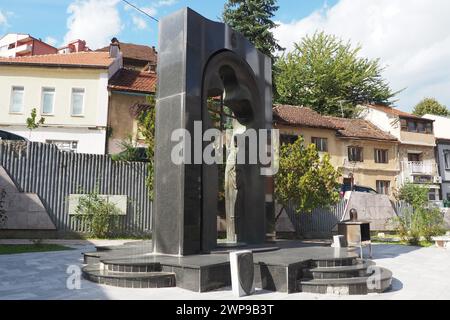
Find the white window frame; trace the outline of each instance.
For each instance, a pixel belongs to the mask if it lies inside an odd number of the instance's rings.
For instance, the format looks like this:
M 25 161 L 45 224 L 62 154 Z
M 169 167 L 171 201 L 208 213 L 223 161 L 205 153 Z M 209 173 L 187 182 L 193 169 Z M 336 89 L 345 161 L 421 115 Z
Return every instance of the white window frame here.
M 375 150 L 374 148 L 375 158 L 375 163 L 380 164 L 389 164 L 389 150 L 387 149 L 380 149 L 376 148 Z M 387 161 L 382 161 L 382 160 L 386 160 Z
M 71 152 L 76 153 L 78 149 L 79 141 L 75 140 L 46 140 L 46 143 L 56 145 L 59 150 L 67 152 Z M 62 144 L 63 146 L 64 144 L 69 145 L 69 148 L 62 148 Z
M 328 140 L 327 138 L 319 137 L 312 137 L 311 139 L 311 143 L 315 145 L 318 152 L 328 152 Z M 319 141 L 319 145 L 318 146 L 315 142 L 315 139 L 318 143 Z
M 72 118 L 73 117 L 84 117 L 85 109 L 85 103 L 86 89 L 82 87 L 74 87 L 72 88 L 71 89 L 71 110 L 70 110 Z M 73 96 L 74 98 L 74 90 L 83 90 L 83 93 L 82 108 L 81 114 L 74 114 L 74 110 L 73 105 L 74 101 Z
M 55 114 L 55 110 L 56 92 L 56 88 L 52 87 L 42 87 L 41 90 L 41 114 L 47 116 L 52 116 Z M 53 95 L 52 112 L 50 113 L 45 113 L 44 110 L 44 91 L 46 90 L 53 90 Z
M 391 181 L 385 180 L 376 180 L 376 191 L 380 194 L 382 194 L 390 196 L 391 192 Z
M 348 146 L 347 149 L 347 153 L 348 161 L 350 162 L 363 163 L 364 161 L 364 148 L 359 146 Z M 357 153 L 355 152 L 358 150 L 360 151 L 359 155 L 360 153 L 361 158 L 357 160 L 352 159 L 356 156 Z
M 11 88 L 10 98 L 10 102 L 9 113 L 12 114 L 23 114 L 24 110 L 25 91 L 25 87 L 24 86 L 14 85 Z M 12 110 L 13 106 L 14 94 L 15 88 L 22 88 L 22 103 L 20 111 L 14 111 Z

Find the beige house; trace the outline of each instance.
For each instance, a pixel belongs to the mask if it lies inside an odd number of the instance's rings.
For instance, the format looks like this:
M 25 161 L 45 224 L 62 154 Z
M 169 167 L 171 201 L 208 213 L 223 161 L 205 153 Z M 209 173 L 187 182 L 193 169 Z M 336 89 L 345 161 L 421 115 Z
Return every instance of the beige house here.
M 291 142 L 299 136 L 304 138 L 305 143 L 314 143 L 321 154 L 329 153 L 332 164 L 342 172 L 342 183 L 359 185 L 371 188 L 382 194 L 386 194 L 392 197 L 397 183 L 397 178 L 400 172 L 398 157 L 398 142 L 395 137 L 379 129 L 369 122 L 361 119 L 345 119 L 322 116 L 308 108 L 289 106 L 274 106 L 274 127 L 280 130 L 281 142 Z
M 146 104 L 148 96 L 155 94 L 157 77 L 155 72 L 146 72 L 127 69 L 121 69 L 109 82 L 108 88 L 109 90 L 109 102 L 108 125 L 110 131 L 108 135 L 107 149 L 107 153 L 111 154 L 115 154 L 122 151 L 121 142 L 129 137 L 136 143 L 138 147 L 145 147 L 144 142 L 139 133 L 138 124 L 132 112 L 133 107 L 137 104 Z
M 67 54 L 57 54 L 10 58 L 0 58 L 0 129 L 22 136 L 32 141 L 48 143 L 54 143 L 63 150 L 82 153 L 101 154 L 105 153 L 108 112 L 108 80 L 123 66 L 120 51 L 110 52 L 83 52 Z M 32 132 L 27 129 L 26 122 L 33 108 L 37 108 L 38 118 L 45 117 L 45 124 Z
M 397 187 L 400 187 L 406 183 L 410 182 L 423 185 L 429 188 L 429 200 L 434 201 L 439 200 L 440 196 L 441 181 L 435 156 L 435 150 L 436 144 L 434 132 L 434 121 L 432 120 L 418 117 L 391 107 L 379 105 L 368 105 L 362 107 L 361 117 L 366 120 L 372 123 L 380 129 L 392 135 L 397 138 L 399 142 L 398 153 L 400 168 L 400 172 Z

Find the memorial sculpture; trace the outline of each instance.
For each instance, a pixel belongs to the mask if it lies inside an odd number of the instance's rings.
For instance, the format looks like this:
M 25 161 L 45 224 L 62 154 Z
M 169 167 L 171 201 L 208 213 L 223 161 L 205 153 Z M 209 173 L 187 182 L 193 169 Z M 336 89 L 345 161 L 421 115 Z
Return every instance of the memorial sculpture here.
M 239 228 L 239 221 L 244 214 L 243 210 L 244 206 L 243 202 L 244 198 L 243 192 L 245 192 L 245 187 L 242 178 L 243 173 L 238 162 L 238 155 L 239 151 L 238 140 L 239 135 L 242 135 L 245 131 L 245 127 L 239 124 L 238 120 L 234 120 L 232 133 L 227 148 L 228 152 L 225 171 L 225 205 L 227 229 L 227 242 L 234 243 L 238 242 L 237 232 Z
M 223 95 L 224 104 L 231 110 L 239 125 L 245 127 L 243 135 L 249 130 L 272 130 L 272 88 L 271 59 L 259 52 L 248 40 L 225 24 L 211 21 L 187 8 L 160 20 L 160 37 L 156 123 L 155 182 L 155 196 L 153 222 L 153 251 L 157 253 L 183 256 L 209 252 L 217 246 L 218 164 L 206 164 L 201 157 L 206 144 L 201 137 L 204 132 L 213 127 L 213 121 L 208 111 L 207 99 Z M 261 174 L 262 163 L 248 163 L 239 165 L 242 190 L 230 194 L 243 207 L 238 209 L 244 213 L 235 222 L 239 231 L 235 240 L 250 244 L 262 244 L 265 240 L 266 199 L 272 199 L 266 196 L 266 177 Z M 180 141 L 172 141 L 173 132 L 180 129 L 186 130 L 184 161 L 181 165 L 171 161 L 172 148 Z M 239 202 L 241 195 L 246 199 Z
M 373 262 L 358 259 L 358 254 L 347 248 L 307 247 L 294 243 L 264 244 L 266 235 L 265 218 L 273 204 L 268 179 L 264 174 L 274 173 L 265 161 L 240 161 L 241 151 L 248 155 L 256 148 L 267 152 L 267 137 L 258 136 L 249 144 L 242 144 L 254 130 L 271 131 L 272 107 L 271 61 L 241 35 L 222 23 L 211 22 L 187 7 L 161 20 L 160 27 L 160 51 L 158 59 L 158 94 L 156 116 L 155 197 L 153 211 L 153 235 L 151 241 L 134 242 L 118 246 L 98 246 L 97 251 L 84 253 L 83 277 L 91 281 L 108 285 L 132 288 L 147 288 L 178 287 L 197 292 L 204 292 L 232 286 L 237 296 L 251 294 L 255 288 L 288 293 L 292 292 L 363 294 L 386 291 L 392 283 L 392 273 L 385 268 L 373 266 Z M 219 191 L 219 164 L 205 160 L 203 156 L 207 150 L 221 150 L 224 144 L 206 139 L 207 133 L 218 126 L 208 104 L 218 97 L 231 113 L 234 120 L 230 151 L 227 158 L 235 161 L 226 166 L 228 219 L 230 223 L 229 237 L 232 242 L 245 243 L 247 252 L 229 253 L 229 246 L 217 246 L 217 222 Z M 272 135 L 270 145 L 278 145 Z

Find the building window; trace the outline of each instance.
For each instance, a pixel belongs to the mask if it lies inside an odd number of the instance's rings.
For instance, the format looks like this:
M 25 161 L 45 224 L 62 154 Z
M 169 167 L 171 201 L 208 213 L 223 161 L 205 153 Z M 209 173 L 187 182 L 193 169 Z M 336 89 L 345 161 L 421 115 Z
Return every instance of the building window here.
M 363 162 L 363 148 L 361 147 L 349 147 L 348 150 L 348 158 L 350 162 Z
M 437 200 L 436 195 L 436 189 L 431 188 L 430 190 L 429 188 L 429 200 L 431 201 L 435 201 Z
M 322 138 L 312 137 L 311 142 L 312 140 L 312 144 L 314 144 L 319 152 L 328 152 L 328 142 L 326 138 Z
M 376 183 L 376 187 L 377 191 L 379 194 L 390 195 L 390 181 L 385 181 L 377 180 Z
M 409 119 L 401 119 L 400 122 L 402 131 L 414 132 L 428 134 L 432 134 L 433 132 L 433 126 L 432 122 Z
M 446 170 L 450 170 L 450 150 L 445 150 L 444 152 L 444 156 L 445 168 Z
M 417 153 L 408 153 L 408 161 L 411 162 L 421 162 L 421 154 Z
M 298 136 L 295 135 L 281 134 L 280 139 L 281 144 L 293 144 L 298 140 Z
M 84 103 L 84 98 L 85 90 L 83 89 L 77 88 L 73 88 L 72 91 L 72 101 L 71 112 L 72 116 L 81 116 L 83 115 Z
M 375 162 L 377 163 L 381 163 L 386 164 L 389 162 L 388 151 L 389 150 L 381 149 L 375 149 Z
M 447 193 L 447 200 L 450 201 L 450 193 Z
M 46 143 L 53 144 L 60 150 L 62 151 L 71 152 L 73 153 L 77 151 L 78 143 L 77 141 L 73 141 L 55 140 L 47 140 Z
M 12 88 L 11 99 L 10 108 L 10 112 L 15 113 L 21 113 L 23 112 L 24 100 L 24 87 L 18 86 L 13 86 Z
M 42 91 L 42 114 L 50 115 L 54 113 L 55 92 L 55 88 L 43 88 Z

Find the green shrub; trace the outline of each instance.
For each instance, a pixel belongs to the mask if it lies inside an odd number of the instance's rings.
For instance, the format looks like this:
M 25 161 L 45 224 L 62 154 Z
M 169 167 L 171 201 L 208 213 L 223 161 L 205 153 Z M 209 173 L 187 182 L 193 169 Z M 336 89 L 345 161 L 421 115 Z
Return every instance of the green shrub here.
M 113 237 L 117 234 L 120 215 L 120 211 L 115 204 L 109 202 L 100 196 L 97 191 L 91 193 L 80 197 L 75 216 L 78 220 L 85 224 L 91 237 L 98 238 L 104 238 Z
M 427 241 L 431 241 L 433 236 L 441 235 L 444 231 L 444 219 L 439 209 L 430 206 L 428 199 L 428 189 L 422 186 L 409 183 L 401 188 L 398 195 L 399 200 L 404 201 L 411 206 L 403 210 L 402 216 L 395 217 L 393 221 L 397 231 L 401 239 L 411 245 L 418 245 L 422 237 Z
M 444 234 L 445 233 L 444 222 L 444 218 L 439 209 L 437 208 L 427 208 L 419 210 L 418 214 L 420 235 L 425 238 L 426 241 L 430 242 L 432 241 L 432 237 Z

